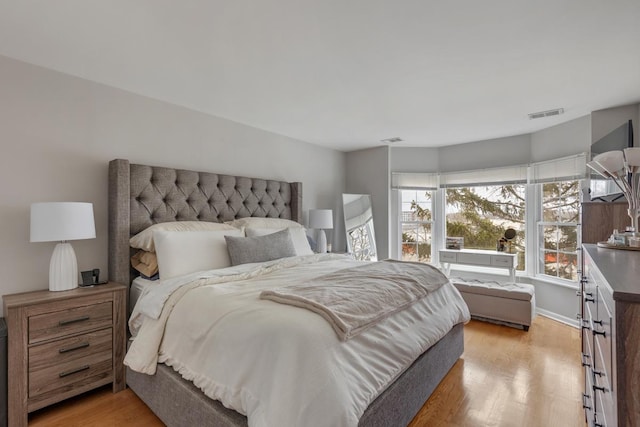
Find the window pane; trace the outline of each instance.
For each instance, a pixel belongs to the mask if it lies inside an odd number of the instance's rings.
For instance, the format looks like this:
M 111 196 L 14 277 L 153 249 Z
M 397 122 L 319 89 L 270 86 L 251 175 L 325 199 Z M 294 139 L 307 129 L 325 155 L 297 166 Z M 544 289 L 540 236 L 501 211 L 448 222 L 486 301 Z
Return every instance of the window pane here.
M 579 203 L 580 181 L 564 181 L 563 182 L 547 183 L 542 185 L 542 217 L 544 222 L 554 222 L 554 225 L 538 226 L 541 239 L 542 262 L 544 274 L 568 280 L 577 280 L 577 261 L 578 233 L 577 224 L 579 217 Z
M 404 261 L 416 261 L 418 260 L 417 251 L 417 244 L 415 243 L 403 243 L 402 246 L 402 258 L 400 258 Z
M 410 261 L 431 262 L 431 229 L 432 213 L 431 209 L 432 197 L 432 191 L 427 191 L 403 190 L 401 193 L 401 204 L 402 214 L 400 219 L 402 232 L 402 259 Z
M 556 226 L 544 226 L 544 249 L 550 249 L 554 250 L 558 249 L 558 231 Z
M 448 237 L 464 237 L 464 248 L 495 250 L 498 240 L 503 236 L 506 229 L 511 228 L 515 229 L 517 234 L 511 245 L 512 251 L 518 253 L 519 261 L 518 270 L 525 270 L 525 185 L 519 184 L 515 185 L 506 185 L 452 188 L 446 190 L 446 232 Z
M 562 254 L 559 256 L 558 269 L 558 277 L 569 280 L 577 280 L 577 254 Z
M 575 252 L 577 248 L 577 226 L 559 226 L 557 234 L 558 236 L 558 249 L 562 251 L 566 251 Z
M 542 204 L 543 212 L 543 221 L 550 222 L 577 222 L 579 215 L 579 181 L 567 181 L 561 182 L 543 184 L 543 200 Z

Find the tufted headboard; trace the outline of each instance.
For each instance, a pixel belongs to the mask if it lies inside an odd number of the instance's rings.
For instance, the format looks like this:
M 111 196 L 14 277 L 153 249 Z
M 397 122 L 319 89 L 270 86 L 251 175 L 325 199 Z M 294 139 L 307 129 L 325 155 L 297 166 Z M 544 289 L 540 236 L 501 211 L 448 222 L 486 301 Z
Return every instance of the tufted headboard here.
M 199 221 L 222 222 L 245 217 L 265 217 L 284 218 L 302 222 L 302 184 L 201 172 L 133 164 L 127 160 L 117 159 L 109 162 L 109 280 L 129 285 L 135 276 L 130 264 L 131 251 L 129 245 L 129 238 L 155 223 L 175 221 Z

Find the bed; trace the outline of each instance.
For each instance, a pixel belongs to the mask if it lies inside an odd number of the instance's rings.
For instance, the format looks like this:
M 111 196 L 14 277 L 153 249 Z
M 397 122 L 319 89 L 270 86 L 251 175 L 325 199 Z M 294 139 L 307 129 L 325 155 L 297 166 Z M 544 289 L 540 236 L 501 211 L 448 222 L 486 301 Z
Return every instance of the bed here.
M 284 218 L 302 223 L 302 187 L 300 183 L 290 183 L 131 164 L 127 160 L 117 159 L 109 163 L 109 275 L 111 280 L 131 285 L 138 273 L 131 268 L 130 259 L 132 252 L 129 243 L 129 238 L 155 223 L 177 221 L 195 221 L 224 222 L 240 217 L 263 217 Z M 457 323 L 444 336 L 421 355 L 372 401 L 359 419 L 358 426 L 377 426 L 406 425 L 419 410 L 439 383 L 463 352 L 463 334 L 462 323 Z M 126 384 L 140 397 L 165 424 L 172 426 L 190 425 L 241 426 L 249 425 L 246 417 L 209 398 L 191 382 L 184 379 L 171 367 L 159 362 L 154 375 L 145 375 L 127 368 Z

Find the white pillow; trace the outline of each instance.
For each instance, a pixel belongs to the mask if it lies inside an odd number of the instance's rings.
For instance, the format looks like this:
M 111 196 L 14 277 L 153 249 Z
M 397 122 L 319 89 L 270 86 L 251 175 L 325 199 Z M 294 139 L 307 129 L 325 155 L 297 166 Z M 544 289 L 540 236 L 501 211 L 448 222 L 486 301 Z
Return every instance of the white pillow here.
M 141 232 L 130 238 L 130 247 L 137 248 L 150 252 L 154 252 L 155 250 L 154 246 L 153 233 L 160 230 L 169 231 L 185 231 L 208 230 L 232 230 L 236 228 L 223 223 L 219 223 L 202 221 L 178 221 L 174 222 L 165 222 L 152 225 Z
M 232 229 L 230 230 L 204 231 L 155 231 L 153 235 L 157 256 L 160 279 L 166 279 L 199 271 L 228 267 L 231 265 L 224 235 L 240 237 L 244 236 L 242 230 Z
M 291 220 L 278 218 L 245 217 L 224 223 L 239 228 L 268 228 L 280 230 L 286 228 L 304 228 L 301 224 Z
M 289 228 L 295 251 L 297 256 L 306 255 L 313 255 L 313 251 L 311 250 L 309 242 L 307 238 L 306 231 L 304 228 Z M 283 229 L 263 228 L 246 228 L 245 231 L 247 237 L 252 237 L 268 235 L 282 230 Z

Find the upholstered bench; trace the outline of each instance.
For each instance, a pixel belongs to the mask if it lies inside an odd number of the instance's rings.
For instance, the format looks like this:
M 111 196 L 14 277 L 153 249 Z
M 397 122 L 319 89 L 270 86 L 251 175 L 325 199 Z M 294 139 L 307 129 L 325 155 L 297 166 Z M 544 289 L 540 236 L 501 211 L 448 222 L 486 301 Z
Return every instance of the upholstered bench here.
M 451 282 L 456 286 L 469 308 L 472 317 L 481 320 L 495 321 L 512 326 L 522 326 L 527 332 L 535 315 L 535 291 L 533 285 L 516 283 L 502 283 L 491 281 L 482 281 L 471 279 L 451 278 Z

